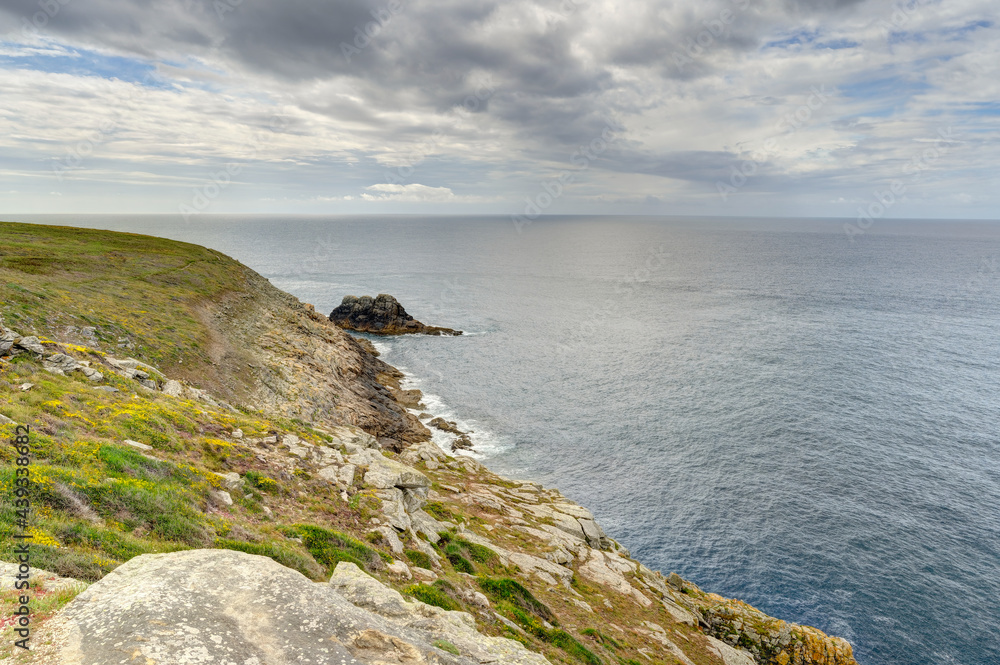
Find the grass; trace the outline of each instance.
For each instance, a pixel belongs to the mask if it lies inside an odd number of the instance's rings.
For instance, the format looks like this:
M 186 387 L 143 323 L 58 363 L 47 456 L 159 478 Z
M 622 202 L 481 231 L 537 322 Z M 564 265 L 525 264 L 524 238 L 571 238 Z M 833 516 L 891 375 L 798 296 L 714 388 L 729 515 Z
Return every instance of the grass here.
M 244 476 L 247 482 L 253 487 L 264 492 L 271 493 L 277 492 L 280 487 L 278 482 L 261 472 L 254 470 L 248 470 Z
M 526 588 L 516 580 L 509 578 L 500 578 L 478 577 L 477 582 L 484 593 L 496 603 L 505 602 L 550 623 L 556 623 L 556 618 L 551 609 L 541 602 Z
M 225 370 L 212 368 L 209 352 L 211 336 L 200 315 L 200 306 L 207 301 L 216 301 L 228 294 L 246 291 L 251 277 L 250 270 L 220 253 L 199 246 L 142 235 L 53 226 L 29 225 L 0 222 L 0 244 L 4 249 L 0 264 L 0 312 L 9 328 L 33 330 L 50 337 L 69 326 L 94 328 L 98 341 L 115 349 L 122 339 L 130 344 L 129 354 L 156 366 L 170 376 L 187 374 L 187 368 L 199 369 L 215 375 L 208 383 L 224 385 Z
M 626 647 L 619 641 L 614 638 L 607 635 L 594 628 L 589 628 L 581 631 L 581 635 L 591 637 L 601 644 L 619 650 L 620 650 Z
M 315 525 L 296 524 L 289 531 L 301 537 L 305 547 L 317 562 L 327 567 L 330 573 L 340 561 L 353 563 L 370 572 L 374 572 L 384 569 L 386 562 L 391 562 L 391 557 L 372 548 L 351 536 Z
M 170 552 L 186 549 L 185 545 L 179 543 L 140 538 L 116 529 L 77 521 L 63 523 L 52 530 L 54 536 L 65 546 L 75 546 L 80 549 L 98 552 L 107 557 L 120 561 L 126 561 L 141 554 Z
M 424 603 L 438 607 L 442 609 L 452 611 L 461 609 L 461 605 L 454 600 L 438 585 L 429 585 L 422 583 L 407 586 L 404 593 Z
M 445 521 L 458 522 L 463 521 L 462 517 L 449 508 L 442 502 L 431 501 L 426 503 L 423 509 L 429 514 L 439 521 Z
M 464 550 L 457 543 L 453 542 L 446 545 L 444 549 L 445 556 L 451 564 L 455 571 L 474 575 L 476 571 L 472 563 L 464 556 Z
M 406 549 L 408 550 L 404 550 L 404 554 L 411 563 L 415 566 L 427 569 L 432 569 L 432 562 L 430 556 L 423 552 L 416 550 Z
M 499 555 L 495 552 L 487 547 L 461 539 L 456 539 L 454 542 L 459 546 L 464 549 L 469 558 L 473 561 L 491 568 L 496 567 L 500 565 Z
M 474 562 L 491 569 L 498 567 L 500 563 L 499 556 L 489 548 L 473 543 L 456 536 L 450 531 L 443 531 L 438 535 L 442 538 L 436 546 L 450 563 L 455 571 L 472 575 L 478 573 Z
M 498 609 L 506 614 L 531 635 L 545 643 L 550 644 L 562 650 L 574 659 L 592 665 L 603 665 L 603 661 L 575 638 L 564 630 L 557 628 L 549 628 L 545 626 L 537 615 L 527 613 L 520 608 L 507 601 L 498 602 Z
M 240 428 L 250 437 L 273 431 L 305 433 L 301 427 L 287 421 L 225 411 L 200 404 L 136 390 L 121 378 L 122 393 L 112 394 L 100 391 L 80 376 L 48 375 L 31 357 L 21 356 L 0 364 L 0 412 L 32 426 L 33 480 L 30 497 L 34 507 L 33 526 L 46 536 L 44 542 L 36 541 L 33 564 L 65 576 L 95 582 L 126 560 L 145 553 L 169 552 L 194 547 L 221 547 L 267 556 L 314 579 L 322 579 L 338 560 L 351 560 L 371 571 L 381 569 L 381 554 L 348 536 L 318 527 L 305 529 L 304 540 L 312 548 L 290 545 L 283 534 L 258 532 L 261 492 L 280 502 L 290 492 L 263 470 L 245 467 L 256 463 L 254 450 L 218 437 L 218 433 Z M 12 491 L 14 477 L 13 448 L 0 445 L 0 557 L 10 559 L 15 507 Z M 246 479 L 249 498 L 240 495 L 226 517 L 212 514 L 208 493 L 221 487 L 219 473 L 232 470 L 234 464 Z M 321 524 L 328 520 L 353 520 L 351 511 L 312 500 L 313 512 L 305 514 Z M 154 444 L 156 459 L 120 443 L 127 437 Z M 0 437 L 12 436 L 13 426 L 0 426 Z M 36 384 L 28 393 L 16 388 L 22 383 Z M 75 346 L 69 350 L 79 357 L 86 350 Z M 313 482 L 308 478 L 295 478 L 298 484 Z
M 285 566 L 296 570 L 313 579 L 318 581 L 323 579 L 325 571 L 308 553 L 272 542 L 264 542 L 258 543 L 220 538 L 215 538 L 214 547 L 244 552 L 250 554 L 268 557 Z

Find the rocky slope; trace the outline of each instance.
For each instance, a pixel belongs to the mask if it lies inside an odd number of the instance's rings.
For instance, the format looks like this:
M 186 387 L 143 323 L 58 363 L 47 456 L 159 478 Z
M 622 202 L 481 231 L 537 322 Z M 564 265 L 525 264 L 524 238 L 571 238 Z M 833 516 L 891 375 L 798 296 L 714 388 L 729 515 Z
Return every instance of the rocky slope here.
M 14 652 L 5 633 L 0 662 L 7 663 L 324 663 L 635 663 L 853 665 L 850 644 L 808 627 L 785 623 L 742 603 L 703 592 L 687 580 L 648 570 L 602 530 L 592 514 L 552 489 L 499 477 L 471 458 L 449 455 L 433 444 L 407 407 L 419 407 L 420 392 L 398 390 L 398 373 L 319 315 L 225 257 L 194 259 L 202 249 L 149 238 L 144 251 L 136 236 L 0 224 L 0 248 L 33 241 L 56 256 L 79 256 L 90 247 L 129 252 L 135 286 L 121 291 L 118 312 L 144 308 L 150 297 L 192 322 L 174 326 L 193 340 L 177 358 L 168 354 L 156 330 L 132 329 L 130 319 L 89 310 L 85 258 L 69 270 L 41 260 L 0 258 L 4 288 L 0 309 L 0 436 L 10 437 L 15 421 L 33 429 L 33 565 L 48 570 L 35 589 L 34 652 Z M 13 459 L 8 446 L 0 450 L 0 558 L 13 562 Z M 176 260 L 182 272 L 201 264 L 197 284 L 225 284 L 209 302 L 191 299 L 191 282 L 155 288 L 163 264 Z M 132 331 L 133 347 L 120 346 L 121 330 Z M 1 596 L 5 616 L 15 597 L 6 589 Z M 253 366 L 251 373 L 233 365 L 234 357 Z M 202 354 L 204 376 L 191 363 Z
M 439 335 L 462 335 L 461 331 L 441 327 L 429 326 L 415 320 L 394 297 L 386 294 L 379 294 L 376 298 L 345 296 L 341 304 L 331 312 L 329 319 L 341 328 L 354 331 L 382 335 L 416 334 Z

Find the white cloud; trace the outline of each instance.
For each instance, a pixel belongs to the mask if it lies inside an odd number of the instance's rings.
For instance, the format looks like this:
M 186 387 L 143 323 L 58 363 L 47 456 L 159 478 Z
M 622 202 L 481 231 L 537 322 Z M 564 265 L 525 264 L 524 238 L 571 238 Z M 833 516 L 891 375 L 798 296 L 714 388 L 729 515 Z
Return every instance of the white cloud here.
M 303 210 L 322 204 L 391 211 L 396 203 L 420 203 L 445 212 L 458 205 L 487 212 L 513 213 L 548 180 L 567 170 L 575 175 L 551 212 L 613 212 L 616 205 L 646 206 L 646 211 L 769 215 L 791 196 L 816 215 L 853 214 L 852 205 L 892 178 L 944 128 L 952 127 L 960 140 L 922 173 L 927 214 L 972 216 L 998 210 L 996 164 L 1000 157 L 1000 29 L 992 0 L 924 2 L 902 20 L 883 2 L 794 3 L 772 0 L 711 0 L 701 3 L 589 0 L 567 14 L 556 0 L 518 0 L 494 5 L 461 0 L 411 2 L 348 64 L 338 47 L 359 21 L 370 21 L 369 2 L 345 0 L 334 11 L 312 0 L 245 0 L 220 20 L 207 0 L 181 0 L 150 5 L 63 6 L 43 39 L 17 41 L 22 12 L 0 8 L 0 25 L 13 31 L 0 48 L 0 172 L 51 190 L 54 165 L 74 163 L 61 185 L 64 206 L 107 198 L 165 207 L 167 213 L 225 168 L 239 171 L 212 207 L 220 212 L 263 198 Z M 573 157 L 609 124 L 617 129 L 613 147 L 579 171 Z M 715 184 L 759 156 L 754 173 L 727 202 L 717 197 Z M 74 68 L 42 72 L 52 55 L 73 55 Z M 704 32 L 726 7 L 734 12 L 722 35 Z M 681 67 L 675 61 L 688 39 L 705 44 Z M 156 71 L 153 85 L 136 84 L 127 67 Z M 90 63 L 93 52 L 124 69 L 119 77 Z M 827 91 L 821 104 L 809 101 L 815 88 Z M 38 193 L 25 186 L 25 202 Z M 896 20 L 893 37 L 883 27 Z M 958 202 L 948 192 L 968 194 Z
M 361 198 L 366 201 L 386 201 L 424 203 L 444 203 L 455 202 L 460 199 L 448 187 L 431 187 L 420 184 L 399 185 L 395 184 L 376 184 L 366 188 L 366 192 L 361 194 Z

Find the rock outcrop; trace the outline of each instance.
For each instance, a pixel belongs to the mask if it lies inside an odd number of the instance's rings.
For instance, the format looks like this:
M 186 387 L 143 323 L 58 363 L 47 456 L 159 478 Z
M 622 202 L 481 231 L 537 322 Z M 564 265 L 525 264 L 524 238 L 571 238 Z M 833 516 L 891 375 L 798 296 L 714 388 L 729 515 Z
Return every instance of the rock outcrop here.
M 461 335 L 462 332 L 448 328 L 429 326 L 415 320 L 392 295 L 379 294 L 376 298 L 345 296 L 341 304 L 331 312 L 329 319 L 341 328 L 354 331 L 382 335 L 416 334 L 439 335 Z
M 427 664 L 470 665 L 508 663 L 515 665 L 543 665 L 549 661 L 513 640 L 479 634 L 469 613 L 443 610 L 402 596 L 349 563 L 339 563 L 329 584 L 318 584 L 268 558 L 227 550 L 194 550 L 169 554 L 141 555 L 124 564 L 75 598 L 48 626 L 55 652 L 52 662 L 62 665 L 87 665 L 124 662 L 233 665 L 290 665 L 294 663 Z

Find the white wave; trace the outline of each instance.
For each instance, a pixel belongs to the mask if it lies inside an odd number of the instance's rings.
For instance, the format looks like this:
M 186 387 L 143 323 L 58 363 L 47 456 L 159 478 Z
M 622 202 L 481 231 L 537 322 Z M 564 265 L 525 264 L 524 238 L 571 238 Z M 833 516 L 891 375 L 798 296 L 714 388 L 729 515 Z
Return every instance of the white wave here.
M 414 415 L 430 430 L 432 442 L 451 455 L 465 455 L 481 460 L 496 456 L 512 448 L 513 444 L 504 442 L 501 438 L 483 427 L 476 420 L 461 418 L 440 396 L 421 390 L 424 380 L 410 372 L 405 365 L 393 364 L 404 375 L 400 383 L 401 390 L 420 389 L 423 394 L 422 401 L 426 408 L 422 409 L 407 409 Z M 458 429 L 466 433 L 473 444 L 473 450 L 451 450 L 452 443 L 457 439 L 457 435 L 439 430 L 427 424 L 437 416 L 455 423 Z M 392 354 L 393 347 L 386 342 L 372 341 L 382 360 L 389 362 L 385 357 Z M 420 414 L 426 414 L 424 418 L 420 418 Z
M 431 431 L 431 441 L 450 455 L 466 455 L 480 460 L 496 456 L 511 448 L 512 444 L 506 443 L 499 437 L 485 428 L 477 420 L 461 418 L 439 395 L 423 392 L 422 402 L 426 408 L 422 409 L 407 409 L 414 415 Z M 448 421 L 454 422 L 458 429 L 466 433 L 473 444 L 473 449 L 452 451 L 451 446 L 458 437 L 454 434 L 442 431 L 428 425 L 436 416 Z M 406 371 L 404 367 L 397 367 L 405 375 L 399 386 L 404 389 L 420 388 L 423 380 Z

